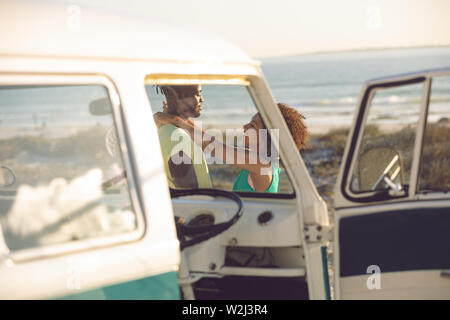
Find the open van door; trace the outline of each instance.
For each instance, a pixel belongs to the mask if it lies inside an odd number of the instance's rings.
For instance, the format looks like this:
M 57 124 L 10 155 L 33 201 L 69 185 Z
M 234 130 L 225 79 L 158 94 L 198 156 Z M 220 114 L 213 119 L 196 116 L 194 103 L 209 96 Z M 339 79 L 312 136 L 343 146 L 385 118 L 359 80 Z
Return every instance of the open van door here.
M 244 142 L 243 125 L 254 126 L 255 115 L 260 115 L 265 128 L 270 128 L 272 173 L 273 190 L 259 193 L 251 187 L 241 187 L 236 185 L 237 177 L 246 173 L 235 165 L 232 154 L 212 156 L 209 144 L 204 153 L 199 147 L 198 157 L 190 137 L 181 145 L 183 131 L 175 126 L 163 125 L 159 129 L 161 147 L 167 164 L 169 158 L 179 155 L 180 148 L 194 163 L 207 168 L 196 171 L 198 186 L 183 187 L 173 178 L 172 201 L 175 216 L 182 224 L 178 227 L 182 253 L 179 277 L 184 299 L 329 299 L 326 244 L 329 227 L 327 208 L 314 186 L 279 108 L 274 102 L 266 82 L 257 69 L 251 69 L 254 74 L 246 74 L 247 69 L 238 69 L 237 75 L 223 75 L 221 69 L 209 68 L 210 74 L 190 75 L 190 69 L 177 66 L 177 74 L 149 74 L 146 78 L 146 89 L 153 112 L 164 110 L 164 99 L 170 99 L 161 91 L 177 85 L 195 84 L 196 92 L 201 92 L 204 110 L 193 121 L 209 135 L 220 141 L 243 148 Z M 216 235 L 212 237 L 196 232 L 182 232 L 188 228 Z M 200 186 L 208 178 L 212 184 L 208 187 Z M 239 195 L 241 204 L 233 198 L 232 194 Z M 166 171 L 173 177 L 172 172 L 168 164 Z M 264 128 L 258 134 L 268 133 Z M 243 182 L 249 181 L 246 175 Z
M 450 180 L 449 172 L 450 146 L 450 69 L 442 69 L 374 80 L 367 83 L 361 93 L 359 107 L 351 129 L 335 191 L 335 245 L 334 250 L 335 282 L 336 299 L 450 299 L 450 198 L 449 194 Z

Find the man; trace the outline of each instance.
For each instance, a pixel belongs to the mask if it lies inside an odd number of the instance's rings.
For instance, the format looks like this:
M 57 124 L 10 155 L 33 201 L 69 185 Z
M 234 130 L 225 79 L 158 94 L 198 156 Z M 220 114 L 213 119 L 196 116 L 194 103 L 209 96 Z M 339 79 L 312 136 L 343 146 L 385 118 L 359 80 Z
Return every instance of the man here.
M 155 119 L 158 126 L 158 131 L 164 162 L 165 168 L 168 178 L 168 183 L 171 188 L 211 188 L 211 182 L 205 157 L 201 147 L 194 142 L 186 131 L 171 124 L 159 124 L 156 118 Z M 165 96 L 166 100 L 165 112 L 188 121 L 199 116 L 201 112 L 203 99 L 201 93 L 201 87 L 193 85 L 189 86 L 160 86 L 158 87 Z

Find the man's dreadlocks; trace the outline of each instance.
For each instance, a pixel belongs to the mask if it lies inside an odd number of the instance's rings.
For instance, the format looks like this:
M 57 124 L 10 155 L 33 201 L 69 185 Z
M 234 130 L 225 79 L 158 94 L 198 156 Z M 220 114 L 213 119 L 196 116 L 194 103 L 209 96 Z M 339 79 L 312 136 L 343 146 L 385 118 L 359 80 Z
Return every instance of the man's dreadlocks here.
M 167 112 L 174 115 L 178 115 L 177 104 L 177 99 L 182 99 L 196 94 L 198 89 L 198 85 L 170 85 L 172 86 L 164 85 L 155 85 L 157 94 L 161 93 L 165 95 L 167 103 Z

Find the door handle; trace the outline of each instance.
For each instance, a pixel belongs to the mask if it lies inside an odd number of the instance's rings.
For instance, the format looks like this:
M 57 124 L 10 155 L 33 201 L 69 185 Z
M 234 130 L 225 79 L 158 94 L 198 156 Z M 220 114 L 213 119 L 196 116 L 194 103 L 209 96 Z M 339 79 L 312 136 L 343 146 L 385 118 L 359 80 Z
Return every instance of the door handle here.
M 450 270 L 442 270 L 440 274 L 441 277 L 446 278 L 450 278 Z

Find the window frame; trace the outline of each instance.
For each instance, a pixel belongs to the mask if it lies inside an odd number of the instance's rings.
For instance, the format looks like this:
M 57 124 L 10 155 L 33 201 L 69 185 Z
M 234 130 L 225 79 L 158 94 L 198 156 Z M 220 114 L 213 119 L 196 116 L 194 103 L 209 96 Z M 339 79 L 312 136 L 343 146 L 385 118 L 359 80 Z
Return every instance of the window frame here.
M 427 99 L 425 99 L 423 94 L 427 87 L 424 84 L 420 104 L 420 112 L 413 150 L 413 157 L 409 179 L 409 187 L 408 192 L 400 196 L 393 196 L 389 195 L 388 189 L 382 190 L 366 191 L 356 192 L 352 190 L 352 178 L 355 171 L 367 121 L 371 105 L 376 92 L 382 90 L 416 84 L 422 84 L 426 82 L 424 75 L 410 78 L 376 83 L 370 83 L 365 86 L 363 95 L 359 104 L 359 110 L 356 116 L 356 120 L 352 132 L 348 154 L 343 167 L 343 177 L 341 185 L 341 191 L 345 198 L 353 202 L 359 202 L 363 203 L 396 199 L 402 200 L 411 197 L 412 186 L 417 178 L 413 177 L 417 175 L 417 147 L 422 145 L 422 114 L 427 105 Z
M 224 75 L 214 74 L 194 74 L 176 74 L 154 73 L 150 73 L 145 76 L 144 82 L 144 86 L 151 85 L 191 85 L 195 84 L 208 85 L 233 86 L 238 86 L 245 87 L 254 105 L 256 112 L 260 112 L 262 105 L 259 100 L 252 85 L 252 76 L 235 75 L 229 74 Z M 244 198 L 253 198 L 284 199 L 292 199 L 296 198 L 296 193 L 290 172 L 287 168 L 284 169 L 293 193 L 274 193 L 258 192 L 232 191 Z M 147 93 L 147 96 L 150 107 L 153 107 L 152 102 Z M 278 151 L 281 160 L 282 155 L 281 151 L 279 149 Z
M 418 183 L 422 158 L 423 145 L 429 107 L 432 77 L 446 76 L 450 75 L 450 68 L 444 68 L 442 69 L 425 71 L 373 80 L 366 83 L 362 90 L 362 94 L 358 103 L 359 109 L 354 119 L 352 129 L 347 143 L 345 159 L 341 168 L 342 179 L 339 187 L 341 193 L 347 200 L 361 204 L 373 202 L 390 201 L 421 200 L 430 200 L 450 198 L 450 192 L 444 192 L 438 191 L 425 194 L 418 191 Z M 413 151 L 413 156 L 410 175 L 408 192 L 402 196 L 390 196 L 387 190 L 370 191 L 358 193 L 351 191 L 351 180 L 355 167 L 364 132 L 360 129 L 364 127 L 366 123 L 370 105 L 375 92 L 379 89 L 385 89 L 419 83 L 423 84 L 420 106 L 419 117 Z
M 133 231 L 117 234 L 105 236 L 99 236 L 91 238 L 46 245 L 35 247 L 22 249 L 15 251 L 9 251 L 8 255 L 11 260 L 15 262 L 23 262 L 31 260 L 63 255 L 69 254 L 74 252 L 119 245 L 126 243 L 136 242 L 143 237 L 146 229 L 146 221 L 134 171 L 135 165 L 134 166 L 133 156 L 130 152 L 131 148 L 127 147 L 129 143 L 123 116 L 120 96 L 113 81 L 108 76 L 100 74 L 53 74 L 31 73 L 0 73 L 0 87 L 9 86 L 25 87 L 36 86 L 101 86 L 106 89 L 112 108 L 112 119 L 115 126 L 117 136 L 124 170 L 128 173 L 126 178 L 128 187 L 127 189 L 136 219 L 136 227 Z M 7 243 L 3 240 L 8 249 Z
M 423 134 L 422 141 L 422 146 L 420 151 L 419 162 L 419 166 L 417 174 L 416 191 L 416 197 L 423 199 L 429 199 L 450 197 L 450 189 L 444 190 L 420 190 L 420 177 L 423 161 L 423 152 L 426 134 L 426 130 L 430 121 L 428 121 L 431 102 L 433 91 L 433 80 L 440 77 L 446 77 L 450 81 L 450 71 L 446 74 L 439 74 L 431 76 L 427 79 L 429 87 L 427 93 L 428 97 L 426 110 L 424 114 Z

